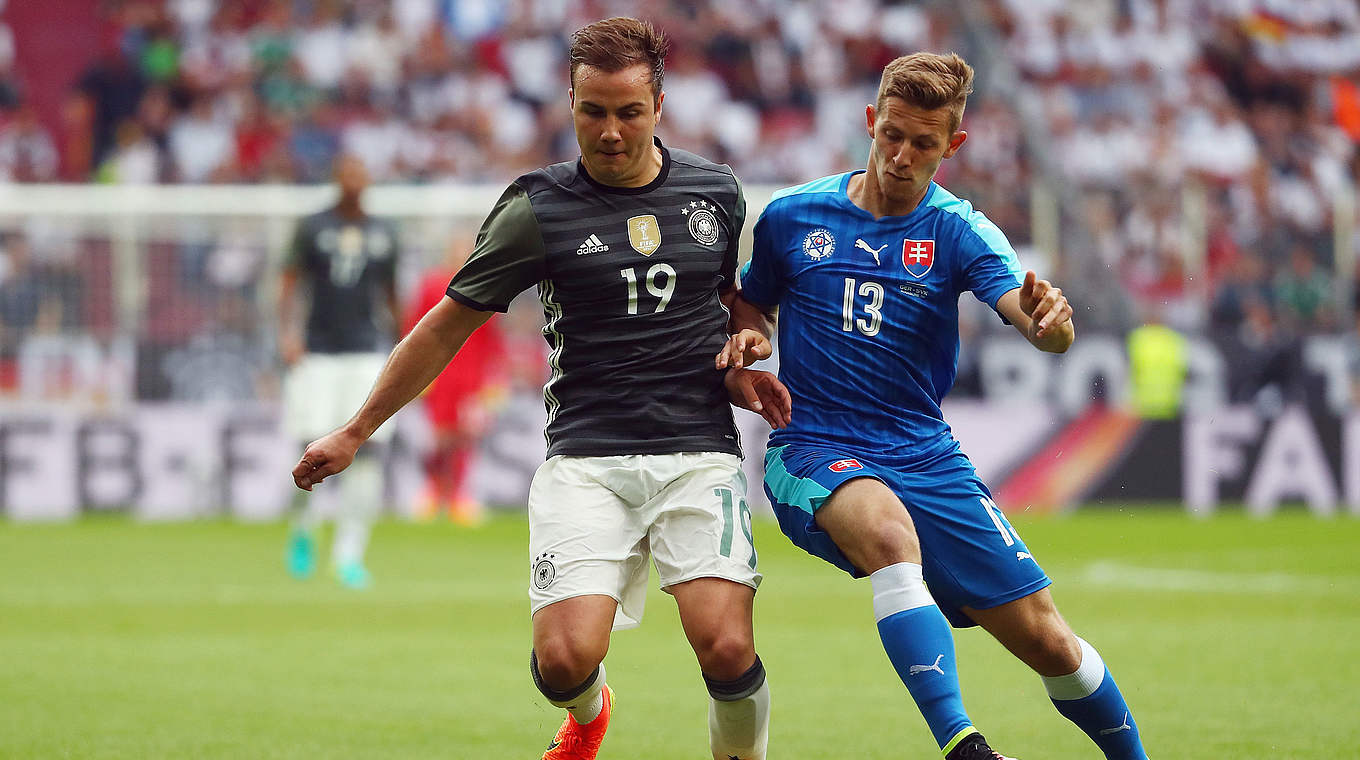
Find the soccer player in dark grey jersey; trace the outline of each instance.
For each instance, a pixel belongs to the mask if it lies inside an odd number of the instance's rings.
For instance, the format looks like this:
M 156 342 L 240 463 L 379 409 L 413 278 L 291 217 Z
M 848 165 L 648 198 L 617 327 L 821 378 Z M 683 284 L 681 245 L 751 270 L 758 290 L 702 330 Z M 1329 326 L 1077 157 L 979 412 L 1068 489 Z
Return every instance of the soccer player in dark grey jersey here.
M 285 429 L 298 441 L 312 440 L 339 425 L 364 397 L 392 345 L 396 301 L 395 280 L 398 239 L 392 223 L 366 215 L 360 201 L 369 179 L 363 163 L 352 155 L 337 159 L 335 174 L 341 197 L 335 206 L 300 221 L 284 263 L 280 296 L 280 351 L 288 370 L 284 387 Z M 288 569 L 297 577 L 307 577 L 315 570 L 314 531 L 323 513 L 334 511 L 337 515 L 332 562 L 338 580 L 348 587 L 363 588 L 371 583 L 363 558 L 373 520 L 380 509 L 383 488 L 378 447 L 368 447 L 340 481 L 335 505 L 328 505 L 314 497 L 298 510 L 288 544 Z M 305 329 L 299 313 L 302 301 L 308 302 Z M 382 430 L 375 438 L 385 442 L 391 427 Z
M 548 459 L 535 475 L 529 497 L 534 682 L 550 702 L 569 712 L 544 756 L 545 760 L 595 759 L 614 705 L 602 665 L 612 629 L 638 624 L 645 599 L 649 556 L 656 564 L 662 588 L 674 597 L 710 694 L 710 749 L 715 760 L 764 760 L 769 708 L 765 673 L 753 643 L 752 608 L 758 573 L 729 397 L 760 412 L 776 427 L 788 420 L 788 394 L 769 373 L 715 371 L 711 358 L 726 341 L 728 315 L 722 297 L 734 295 L 737 242 L 745 212 L 739 184 L 728 168 L 661 144 L 653 135 L 661 113 L 664 39 L 645 22 L 617 17 L 586 26 L 572 35 L 570 99 L 581 159 L 524 174 L 507 189 L 483 225 L 473 255 L 452 281 L 445 297 L 396 348 L 366 402 L 350 422 L 308 447 L 293 473 L 304 490 L 346 466 L 367 435 L 438 375 L 471 332 L 523 290 L 536 284 L 544 307 L 552 373 L 546 387 Z
M 655 178 L 640 187 L 611 186 L 591 177 L 579 161 L 550 166 L 522 176 L 505 191 L 481 230 L 476 252 L 450 285 L 448 296 L 477 311 L 504 311 L 517 293 L 540 283 L 552 373 L 546 388 L 548 454 L 592 456 L 690 451 L 740 454 L 727 394 L 713 368 L 700 360 L 707 346 L 726 336 L 727 314 L 719 298 L 719 288 L 733 282 L 739 234 L 746 211 L 740 188 L 730 169 L 684 151 L 668 148 L 656 140 L 653 147 L 661 162 Z

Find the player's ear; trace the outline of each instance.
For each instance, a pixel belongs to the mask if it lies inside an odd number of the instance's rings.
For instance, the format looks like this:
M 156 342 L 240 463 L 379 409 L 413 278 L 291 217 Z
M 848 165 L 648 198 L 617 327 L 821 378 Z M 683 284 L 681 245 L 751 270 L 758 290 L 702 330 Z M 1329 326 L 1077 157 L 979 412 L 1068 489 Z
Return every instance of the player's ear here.
M 662 112 L 662 106 L 665 96 L 665 92 L 663 91 L 657 94 L 654 107 L 655 111 L 654 118 L 656 122 L 659 122 Z
M 574 111 L 574 88 L 569 86 L 568 90 L 569 110 Z
M 874 104 L 868 104 L 866 107 L 866 126 L 868 134 L 871 138 L 874 136 L 874 130 L 876 119 L 876 108 Z
M 951 138 L 947 147 L 943 154 L 943 158 L 951 158 L 962 146 L 967 139 L 967 135 L 966 131 L 960 130 L 955 132 Z

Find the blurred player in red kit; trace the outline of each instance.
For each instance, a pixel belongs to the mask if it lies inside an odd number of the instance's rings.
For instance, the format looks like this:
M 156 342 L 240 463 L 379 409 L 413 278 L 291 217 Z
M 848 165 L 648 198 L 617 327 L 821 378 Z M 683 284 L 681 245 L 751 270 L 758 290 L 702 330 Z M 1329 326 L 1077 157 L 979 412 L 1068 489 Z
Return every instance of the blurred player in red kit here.
M 424 461 L 427 483 L 418 508 L 417 517 L 430 520 L 445 510 L 453 521 L 463 525 L 477 525 L 484 517 L 484 505 L 469 488 L 469 473 L 480 441 L 494 416 L 494 409 L 505 399 L 508 365 L 504 358 L 506 344 L 497 315 L 473 332 L 451 363 L 428 387 L 423 397 L 425 411 L 434 436 L 433 446 Z M 444 297 L 450 280 L 467 259 L 471 242 L 456 238 L 450 245 L 442 264 L 426 273 L 418 285 L 404 317 L 403 334 L 408 333 L 430 309 Z

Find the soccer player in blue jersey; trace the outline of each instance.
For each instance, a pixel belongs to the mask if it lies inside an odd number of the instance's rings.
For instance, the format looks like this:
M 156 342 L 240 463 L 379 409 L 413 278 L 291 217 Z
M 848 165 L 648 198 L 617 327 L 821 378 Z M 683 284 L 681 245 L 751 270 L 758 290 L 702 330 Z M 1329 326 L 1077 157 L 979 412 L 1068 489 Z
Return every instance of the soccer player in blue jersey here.
M 1073 633 L 1054 605 L 1048 579 L 975 472 L 941 415 L 940 403 L 955 379 L 959 343 L 957 301 L 965 290 L 990 306 L 1039 350 L 1063 353 L 1075 339 L 1071 307 L 1060 289 L 1020 268 L 1009 241 L 982 214 L 932 181 L 940 162 L 958 153 L 968 136 L 959 127 L 974 72 L 960 56 L 919 53 L 897 59 L 885 67 L 876 102 L 865 109 L 871 145 L 866 170 L 827 177 L 776 193 L 755 226 L 753 250 L 733 312 L 734 335 L 716 361 L 719 367 L 753 361 L 751 328 L 766 334 L 776 306 L 782 362 L 779 376 L 793 396 L 792 422 L 771 436 L 764 483 L 783 530 L 795 544 L 857 577 L 869 576 L 882 644 L 948 760 L 999 757 L 972 726 L 961 700 L 950 626 L 980 625 L 1041 676 L 1054 705 L 1113 759 L 1145 758 L 1137 726 L 1114 680 L 1093 647 Z

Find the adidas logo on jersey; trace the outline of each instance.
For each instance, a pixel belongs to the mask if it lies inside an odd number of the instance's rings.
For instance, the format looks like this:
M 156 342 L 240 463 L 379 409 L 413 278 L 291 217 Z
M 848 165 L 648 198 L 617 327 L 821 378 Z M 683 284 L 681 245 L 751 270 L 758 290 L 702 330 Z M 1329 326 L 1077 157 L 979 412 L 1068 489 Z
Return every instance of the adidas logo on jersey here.
M 610 250 L 608 245 L 603 243 L 595 234 L 591 234 L 577 249 L 577 255 L 582 255 L 594 253 L 606 252 Z

